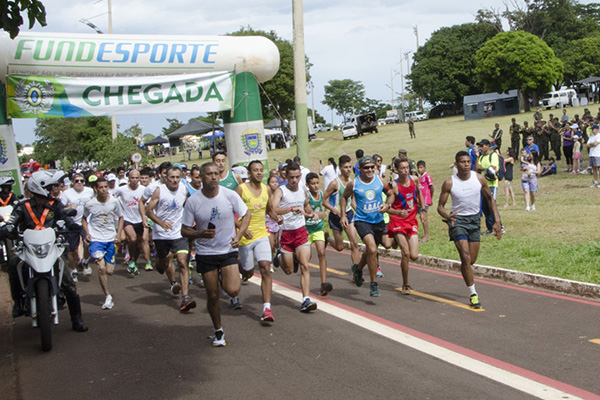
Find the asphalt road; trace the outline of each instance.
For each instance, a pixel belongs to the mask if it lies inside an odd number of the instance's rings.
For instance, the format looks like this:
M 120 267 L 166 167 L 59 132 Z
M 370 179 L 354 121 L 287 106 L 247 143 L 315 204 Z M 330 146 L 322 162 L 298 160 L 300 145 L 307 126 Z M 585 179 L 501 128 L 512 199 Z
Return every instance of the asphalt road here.
M 262 306 L 258 277 L 243 286 L 240 294 L 243 310 L 230 310 L 226 301 L 221 301 L 227 347 L 214 349 L 211 344 L 212 327 L 205 305 L 204 290 L 195 283 L 191 291 L 199 306 L 186 315 L 178 313 L 179 298 L 171 295 L 166 278 L 153 271 L 130 277 L 121 263 L 110 282 L 116 307 L 109 311 L 101 310 L 103 296 L 95 275 L 80 279 L 79 287 L 88 333 L 71 332 L 67 309 L 60 312 L 61 324 L 53 329 L 54 349 L 48 353 L 41 353 L 38 330 L 31 328 L 29 318 L 18 318 L 12 328 L 13 340 L 4 342 L 0 375 L 2 392 L 19 399 L 270 399 L 275 398 L 298 399 L 316 398 L 339 399 L 472 399 L 579 398 L 600 399 L 599 363 L 600 359 L 600 303 L 491 282 L 476 281 L 484 311 L 474 311 L 465 306 L 469 295 L 460 276 L 419 267 L 411 268 L 410 283 L 416 293 L 405 297 L 395 289 L 401 286 L 400 268 L 396 262 L 379 260 L 386 277 L 380 279 L 381 298 L 370 298 L 368 281 L 360 289 L 351 282 L 349 255 L 328 250 L 329 278 L 335 289 L 328 297 L 312 296 L 320 308 L 311 314 L 300 313 L 299 275 L 287 276 L 276 270 L 273 302 L 274 323 L 266 327 L 259 322 Z M 320 284 L 314 248 L 311 273 L 312 292 L 317 294 Z M 3 289 L 3 313 L 7 312 L 6 293 Z M 11 383 L 11 370 L 17 379 Z

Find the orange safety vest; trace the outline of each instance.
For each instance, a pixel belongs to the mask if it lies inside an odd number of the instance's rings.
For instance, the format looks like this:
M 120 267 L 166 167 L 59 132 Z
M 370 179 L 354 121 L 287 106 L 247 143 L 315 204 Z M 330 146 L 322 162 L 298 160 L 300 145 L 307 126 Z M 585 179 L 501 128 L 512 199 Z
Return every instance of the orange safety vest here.
M 0 205 L 3 207 L 7 206 L 11 200 L 13 196 L 13 195 L 12 191 L 4 202 L 1 198 L 0 201 Z
M 43 212 L 40 221 L 35 215 L 31 207 L 30 202 L 25 202 L 25 206 L 31 218 L 36 225 L 37 226 L 33 229 L 36 230 L 40 230 L 45 229 L 45 228 L 44 224 L 47 216 L 50 210 L 49 208 L 45 208 Z M 53 205 L 54 201 L 53 199 L 52 201 L 48 201 L 50 205 Z

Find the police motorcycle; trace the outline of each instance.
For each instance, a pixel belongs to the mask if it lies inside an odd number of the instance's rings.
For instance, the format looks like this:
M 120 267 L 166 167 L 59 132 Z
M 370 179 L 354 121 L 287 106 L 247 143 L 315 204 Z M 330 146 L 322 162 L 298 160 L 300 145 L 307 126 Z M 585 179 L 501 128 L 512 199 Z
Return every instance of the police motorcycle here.
M 2 264 L 2 270 L 5 271 L 9 261 L 15 256 L 12 250 L 13 244 L 10 239 L 5 239 L 0 241 L 0 264 Z M 17 198 L 12 191 L 6 200 L 0 199 L 0 222 L 7 222 L 13 210 L 11 202 Z M 0 177 L 0 189 L 6 187 L 8 191 L 10 191 L 15 182 L 12 177 Z
M 68 245 L 64 221 L 57 221 L 55 228 L 44 228 L 43 225 L 47 212 L 45 212 L 35 229 L 27 229 L 21 233 L 17 233 L 14 250 L 15 254 L 20 260 L 17 267 L 19 282 L 24 293 L 21 306 L 25 314 L 32 318 L 32 326 L 40 329 L 42 351 L 49 351 L 52 347 L 52 325 L 58 325 L 59 321 L 58 316 L 59 304 L 64 306 L 64 301 L 59 300 L 60 289 L 66 264 L 63 255 Z M 66 215 L 71 216 L 76 215 L 76 210 L 67 210 Z M 7 225 L 8 230 L 14 232 L 15 226 Z M 46 186 L 47 182 L 41 181 L 42 186 Z M 51 175 L 47 174 L 47 179 L 51 181 Z

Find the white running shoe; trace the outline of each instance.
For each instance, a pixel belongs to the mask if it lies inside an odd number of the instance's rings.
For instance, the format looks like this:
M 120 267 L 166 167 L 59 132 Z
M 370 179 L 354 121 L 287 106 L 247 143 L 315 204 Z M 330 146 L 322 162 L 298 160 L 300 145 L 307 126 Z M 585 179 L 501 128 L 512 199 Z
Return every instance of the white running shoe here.
M 525 210 L 526 211 L 530 211 L 530 207 L 528 205 Z
M 108 310 L 113 308 L 114 304 L 113 300 L 111 295 L 107 295 L 104 303 L 102 307 L 103 310 Z
M 532 205 L 531 208 L 532 211 L 535 211 L 536 210 L 535 205 Z

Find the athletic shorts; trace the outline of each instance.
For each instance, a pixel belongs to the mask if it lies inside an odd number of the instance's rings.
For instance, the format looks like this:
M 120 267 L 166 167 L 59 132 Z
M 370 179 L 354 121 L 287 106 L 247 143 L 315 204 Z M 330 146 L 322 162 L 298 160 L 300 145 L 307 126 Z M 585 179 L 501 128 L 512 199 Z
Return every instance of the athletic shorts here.
M 221 255 L 198 255 L 197 253 L 195 259 L 197 272 L 204 274 L 211 271 L 232 265 L 237 265 L 238 261 L 238 251 L 233 252 Z
M 513 181 L 504 180 L 504 187 L 507 188 L 511 188 L 512 186 L 511 182 Z
M 311 244 L 316 241 L 325 241 L 325 235 L 323 230 L 315 232 L 309 234 L 309 243 Z
M 116 247 L 114 242 L 104 242 L 92 241 L 89 245 L 89 250 L 90 256 L 94 261 L 104 259 L 106 264 L 115 265 L 116 261 Z
M 187 238 L 179 238 L 174 240 L 154 239 L 157 258 L 162 259 L 167 257 L 171 253 L 177 254 L 180 253 L 189 253 L 189 244 Z
M 293 230 L 281 230 L 280 242 L 281 248 L 284 253 L 293 253 L 298 247 L 305 246 L 309 246 L 309 242 L 308 233 L 305 227 L 303 227 Z
M 452 227 L 449 226 L 449 232 L 450 240 L 455 242 L 461 240 L 466 240 L 469 242 L 480 242 L 480 232 L 481 222 L 479 213 L 474 215 L 464 216 L 457 215 Z
M 86 239 L 85 238 L 85 232 L 81 226 L 79 232 L 72 231 L 74 232 L 69 232 L 67 235 L 67 240 L 69 244 L 69 252 L 72 252 L 77 251 L 80 240 Z
M 246 245 L 239 246 L 239 254 L 243 269 L 246 271 L 251 271 L 254 267 L 254 259 L 258 262 L 263 261 L 272 261 L 272 255 L 269 237 L 267 236 L 256 240 Z
M 430 205 L 426 204 L 424 208 L 419 204 L 418 207 L 418 212 L 416 213 L 421 214 L 424 210 L 426 214 L 427 213 L 430 206 Z
M 142 236 L 143 234 L 144 227 L 142 222 L 138 223 L 133 223 L 128 221 L 124 221 L 124 227 L 131 226 L 132 226 L 137 236 Z
M 382 237 L 388 231 L 386 224 L 382 221 L 376 224 L 369 223 L 362 221 L 355 221 L 354 225 L 359 235 L 363 241 L 366 236 L 370 234 L 374 236 L 375 241 L 378 245 L 382 244 Z
M 330 212 L 329 215 L 329 225 L 331 229 L 339 231 L 343 231 L 343 228 L 341 224 L 341 218 L 332 212 Z M 348 223 L 351 224 L 354 222 L 354 210 L 349 210 L 346 214 L 347 220 L 348 218 Z
M 595 167 L 600 167 L 600 157 L 590 156 L 589 159 L 590 166 Z
M 388 226 L 387 231 L 388 237 L 393 238 L 396 233 L 400 233 L 408 237 L 415 235 L 418 235 L 418 223 L 416 217 L 411 219 L 397 218 L 391 217 Z

